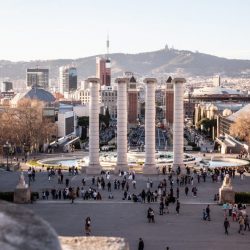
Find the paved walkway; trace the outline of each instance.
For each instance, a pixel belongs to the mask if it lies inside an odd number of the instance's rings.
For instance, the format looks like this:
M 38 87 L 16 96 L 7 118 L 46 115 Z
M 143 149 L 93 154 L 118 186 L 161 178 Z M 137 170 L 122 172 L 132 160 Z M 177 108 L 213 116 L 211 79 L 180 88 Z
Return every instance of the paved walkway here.
M 100 191 L 103 199 L 102 201 L 97 201 L 91 200 L 85 201 L 80 198 L 76 199 L 75 203 L 71 204 L 69 200 L 63 200 L 59 201 L 50 199 L 47 201 L 40 200 L 34 204 L 22 205 L 31 209 L 50 223 L 55 229 L 59 235 L 72 236 L 78 236 L 83 235 L 84 219 L 89 215 L 92 220 L 92 234 L 99 236 L 118 236 L 127 238 L 130 244 L 132 250 L 136 249 L 139 237 L 142 237 L 145 243 L 145 250 L 156 249 L 166 249 L 166 246 L 170 246 L 170 249 L 183 249 L 187 250 L 204 249 L 219 250 L 224 249 L 231 250 L 244 250 L 249 248 L 250 240 L 250 232 L 246 232 L 244 236 L 237 233 L 238 223 L 232 221 L 228 236 L 224 235 L 223 222 L 223 212 L 221 206 L 215 205 L 213 199 L 215 193 L 217 193 L 221 183 L 212 183 L 209 177 L 205 183 L 202 181 L 198 184 L 196 178 L 194 182 L 198 189 L 198 196 L 194 198 L 191 194 L 185 196 L 184 191 L 184 187 L 180 187 L 180 198 L 181 208 L 180 216 L 176 215 L 174 204 L 170 204 L 170 214 L 166 214 L 162 216 L 158 215 L 159 204 L 155 203 L 145 204 L 122 200 L 123 194 L 121 191 L 111 189 L 114 195 L 114 200 L 109 200 L 107 190 Z M 32 190 L 40 192 L 45 189 L 63 189 L 65 185 L 57 184 L 57 177 L 49 181 L 46 172 L 37 173 L 35 182 L 31 184 Z M 0 191 L 13 191 L 18 181 L 19 173 L 6 172 L 2 171 L 0 174 Z M 246 177 L 242 180 L 237 176 L 233 181 L 233 185 L 236 191 L 250 191 L 250 177 Z M 81 186 L 81 181 L 83 177 L 86 179 L 86 187 L 91 186 L 91 176 L 69 176 L 65 172 L 65 178 L 70 178 L 70 185 L 74 187 Z M 131 193 L 139 194 L 143 188 L 146 189 L 146 185 L 147 177 L 138 174 L 137 179 L 136 189 L 130 188 Z M 146 213 L 149 206 L 155 210 L 156 214 L 156 224 L 150 224 L 147 222 Z M 211 204 L 211 222 L 201 220 L 203 210 L 207 204 Z M 150 178 L 153 180 L 153 192 L 157 187 L 159 181 L 163 180 L 164 176 L 155 176 Z M 116 178 L 120 178 L 117 176 L 111 176 L 111 183 Z M 246 211 L 250 214 L 249 206 Z M 174 187 L 174 194 L 176 191 L 176 187 Z M 192 186 L 189 185 L 191 191 Z M 27 176 L 25 172 L 26 180 Z

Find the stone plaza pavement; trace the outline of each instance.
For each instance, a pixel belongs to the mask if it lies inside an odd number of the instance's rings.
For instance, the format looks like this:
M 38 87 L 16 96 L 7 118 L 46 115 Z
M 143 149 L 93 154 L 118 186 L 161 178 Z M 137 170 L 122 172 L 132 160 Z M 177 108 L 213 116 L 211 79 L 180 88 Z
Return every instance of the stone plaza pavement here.
M 174 203 L 170 205 L 170 214 L 159 215 L 158 211 L 159 207 L 159 203 L 144 204 L 131 202 L 122 200 L 123 192 L 112 190 L 114 196 L 114 200 L 109 200 L 107 191 L 100 191 L 103 199 L 102 201 L 94 201 L 92 200 L 84 201 L 80 198 L 76 199 L 75 204 L 71 204 L 69 200 L 63 200 L 59 201 L 50 199 L 47 201 L 40 200 L 33 204 L 25 205 L 21 205 L 34 211 L 43 218 L 49 222 L 59 235 L 66 236 L 80 236 L 84 235 L 84 219 L 90 215 L 92 222 L 92 235 L 97 236 L 114 236 L 125 237 L 129 242 L 131 249 L 137 249 L 138 240 L 141 236 L 145 243 L 145 249 L 166 249 L 166 245 L 173 249 L 213 249 L 217 250 L 226 249 L 248 249 L 250 245 L 250 232 L 245 232 L 245 235 L 239 235 L 237 231 L 238 227 L 238 222 L 231 222 L 231 226 L 229 230 L 229 236 L 224 234 L 223 221 L 224 220 L 222 208 L 214 203 L 213 198 L 214 194 L 217 193 L 221 183 L 212 183 L 210 177 L 205 184 L 202 180 L 198 185 L 196 178 L 194 182 L 198 189 L 198 196 L 194 197 L 189 193 L 187 198 L 184 193 L 184 187 L 180 187 L 180 200 L 181 204 L 180 215 L 176 215 Z M 32 191 L 38 191 L 41 195 L 41 191 L 45 189 L 58 188 L 63 189 L 65 185 L 57 184 L 57 177 L 52 178 L 49 182 L 46 172 L 37 173 L 35 182 L 31 184 Z M 17 183 L 20 173 L 0 171 L 0 191 L 12 191 Z M 242 180 L 237 176 L 233 181 L 233 185 L 236 191 L 250 191 L 250 177 L 246 177 Z M 81 181 L 84 176 L 87 181 L 86 186 L 91 186 L 91 176 L 87 177 L 82 175 L 74 176 L 69 176 L 65 172 L 65 178 L 70 178 L 70 185 L 76 188 L 77 186 L 81 187 Z M 137 187 L 135 191 L 130 183 L 130 193 L 139 194 L 143 188 L 146 189 L 146 185 L 147 177 L 140 175 L 136 175 Z M 156 224 L 150 224 L 147 222 L 146 213 L 149 206 L 155 210 L 156 214 Z M 207 204 L 211 204 L 211 215 L 212 221 L 202 221 L 202 211 Z M 163 180 L 164 176 L 152 176 L 153 184 L 152 192 L 156 189 L 160 180 Z M 111 183 L 116 178 L 120 178 L 117 176 L 111 176 Z M 250 215 L 249 206 L 247 210 Z M 176 187 L 173 188 L 175 193 Z M 191 191 L 192 186 L 189 185 Z

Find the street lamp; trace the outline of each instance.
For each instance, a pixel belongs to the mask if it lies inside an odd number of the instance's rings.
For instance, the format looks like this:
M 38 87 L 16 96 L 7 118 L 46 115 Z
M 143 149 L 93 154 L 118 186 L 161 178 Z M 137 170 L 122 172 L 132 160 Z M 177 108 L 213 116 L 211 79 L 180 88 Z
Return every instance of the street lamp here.
M 7 140 L 6 144 L 3 145 L 4 151 L 6 155 L 7 160 L 7 164 L 6 169 L 7 171 L 11 170 L 9 168 L 8 160 L 9 156 L 9 150 L 11 145 L 8 143 L 8 142 Z

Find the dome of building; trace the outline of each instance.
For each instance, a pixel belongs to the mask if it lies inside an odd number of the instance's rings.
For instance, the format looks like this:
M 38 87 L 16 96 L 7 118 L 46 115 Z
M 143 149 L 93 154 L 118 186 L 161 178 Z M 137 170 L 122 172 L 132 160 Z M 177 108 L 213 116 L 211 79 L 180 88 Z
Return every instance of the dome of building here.
M 40 101 L 47 103 L 53 103 L 56 99 L 50 92 L 45 90 L 41 88 L 36 87 L 32 87 L 32 88 L 28 90 L 25 92 L 16 94 L 14 98 L 11 101 L 12 105 L 17 105 L 18 102 L 23 99 L 32 99 Z
M 232 111 L 230 109 L 227 109 L 223 110 L 222 116 L 223 115 L 224 116 L 228 116 L 232 114 Z
M 226 88 L 220 87 L 222 86 L 219 86 L 215 87 L 207 87 L 196 89 L 195 88 L 192 95 L 195 96 L 208 96 L 217 95 L 215 96 L 222 95 L 242 95 L 242 92 L 238 90 Z
M 26 92 L 24 96 L 22 97 L 25 98 L 34 99 L 48 103 L 51 103 L 55 101 L 55 97 L 48 91 L 45 90 L 41 88 L 34 87 L 32 88 Z

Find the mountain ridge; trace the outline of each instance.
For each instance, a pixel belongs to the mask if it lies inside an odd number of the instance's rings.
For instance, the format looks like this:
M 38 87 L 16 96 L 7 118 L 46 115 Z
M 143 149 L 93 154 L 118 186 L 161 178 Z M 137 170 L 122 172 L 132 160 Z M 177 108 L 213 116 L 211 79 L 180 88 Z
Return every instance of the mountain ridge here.
M 126 71 L 131 71 L 140 76 L 162 76 L 172 74 L 181 74 L 185 76 L 210 76 L 214 75 L 250 77 L 250 60 L 234 59 L 229 59 L 225 58 L 198 52 L 194 52 L 186 50 L 166 49 L 161 49 L 149 52 L 142 52 L 134 54 L 126 53 L 113 53 L 109 55 L 112 62 L 112 76 L 115 77 Z M 64 59 L 42 60 L 22 61 L 14 62 L 7 60 L 0 60 L 0 77 L 4 78 L 8 77 L 12 80 L 25 79 L 26 69 L 30 67 L 45 67 L 50 69 L 50 78 L 58 78 L 59 67 L 64 65 L 71 64 L 75 65 L 77 67 L 79 79 L 83 79 L 91 75 L 95 75 L 95 58 L 98 56 L 105 56 L 103 55 L 95 55 L 86 57 L 74 59 Z

